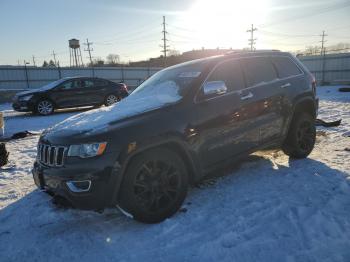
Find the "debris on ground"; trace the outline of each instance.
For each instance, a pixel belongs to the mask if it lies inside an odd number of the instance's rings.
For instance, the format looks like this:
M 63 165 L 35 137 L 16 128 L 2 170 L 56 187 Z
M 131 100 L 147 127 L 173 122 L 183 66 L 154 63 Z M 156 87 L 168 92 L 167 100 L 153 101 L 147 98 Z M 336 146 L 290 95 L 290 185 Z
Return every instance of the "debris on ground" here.
M 7 163 L 8 165 L 9 152 L 7 151 L 5 143 L 0 143 L 0 167 L 2 167 L 6 165 Z
M 337 90 L 340 92 L 350 92 L 350 87 L 341 87 Z
M 335 127 L 340 125 L 342 120 L 341 119 L 334 121 L 327 121 L 329 122 L 320 119 L 316 119 L 315 123 L 317 127 L 318 126 L 331 127 Z

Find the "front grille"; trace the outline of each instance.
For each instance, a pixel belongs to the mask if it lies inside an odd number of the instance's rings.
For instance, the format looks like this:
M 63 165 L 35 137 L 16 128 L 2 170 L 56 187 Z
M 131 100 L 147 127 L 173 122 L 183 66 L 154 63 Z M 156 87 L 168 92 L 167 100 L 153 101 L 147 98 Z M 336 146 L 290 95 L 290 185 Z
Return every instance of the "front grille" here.
M 50 166 L 63 166 L 64 162 L 65 154 L 67 150 L 67 147 L 61 146 L 52 146 L 44 144 L 38 144 L 38 150 L 37 157 L 40 162 L 41 163 Z

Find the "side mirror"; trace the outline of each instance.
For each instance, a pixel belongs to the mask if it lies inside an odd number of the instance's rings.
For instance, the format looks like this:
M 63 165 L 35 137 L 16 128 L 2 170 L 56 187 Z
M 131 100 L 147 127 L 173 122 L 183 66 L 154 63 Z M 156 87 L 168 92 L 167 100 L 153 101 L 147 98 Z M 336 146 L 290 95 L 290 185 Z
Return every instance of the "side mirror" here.
M 210 82 L 206 82 L 203 86 L 203 92 L 205 96 L 215 95 L 219 95 L 224 94 L 227 92 L 227 88 L 225 82 L 223 81 L 208 81 Z

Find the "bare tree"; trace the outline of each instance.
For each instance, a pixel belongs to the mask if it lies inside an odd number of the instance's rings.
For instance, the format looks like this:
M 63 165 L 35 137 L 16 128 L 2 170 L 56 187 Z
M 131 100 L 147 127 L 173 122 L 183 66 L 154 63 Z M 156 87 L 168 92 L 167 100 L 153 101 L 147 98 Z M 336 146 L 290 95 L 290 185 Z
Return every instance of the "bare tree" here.
M 120 56 L 117 54 L 110 54 L 106 57 L 107 63 L 108 64 L 118 64 L 120 61 Z
M 180 55 L 180 51 L 179 51 L 175 49 L 171 49 L 170 51 L 169 49 L 168 55 L 171 56 L 179 56 Z
M 93 59 L 93 62 L 92 62 L 94 66 L 103 66 L 104 64 L 104 60 L 100 57 L 95 57 L 97 58 Z

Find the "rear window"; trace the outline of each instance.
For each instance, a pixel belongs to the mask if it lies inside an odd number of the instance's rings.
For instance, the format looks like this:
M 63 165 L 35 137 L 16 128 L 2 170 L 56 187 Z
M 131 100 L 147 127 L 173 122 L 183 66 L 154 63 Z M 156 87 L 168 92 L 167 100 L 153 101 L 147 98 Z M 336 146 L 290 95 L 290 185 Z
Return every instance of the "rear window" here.
M 86 80 L 82 80 L 82 86 L 86 88 L 94 87 L 94 82 L 93 81 L 89 79 L 84 79 Z
M 256 58 L 251 58 L 243 59 L 242 62 L 243 69 L 245 74 L 248 87 L 266 83 L 274 80 L 278 78 L 275 70 L 269 58 L 262 57 L 258 57 Z
M 102 79 L 95 79 L 94 82 L 96 87 L 100 87 L 108 85 L 108 82 Z
M 284 78 L 301 74 L 302 73 L 295 63 L 289 58 L 287 57 L 272 57 L 271 59 L 277 70 L 279 78 Z

